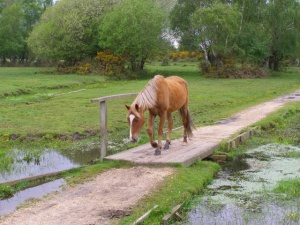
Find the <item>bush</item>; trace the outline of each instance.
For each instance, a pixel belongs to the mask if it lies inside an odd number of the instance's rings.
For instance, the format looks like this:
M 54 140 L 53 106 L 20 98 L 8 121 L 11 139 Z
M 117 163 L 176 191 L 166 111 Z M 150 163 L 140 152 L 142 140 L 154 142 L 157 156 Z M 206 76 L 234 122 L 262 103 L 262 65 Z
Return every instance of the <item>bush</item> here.
M 186 51 L 174 51 L 170 53 L 169 58 L 174 61 L 183 60 L 188 60 L 190 61 L 199 60 L 203 58 L 203 54 L 199 51 L 192 51 L 194 52 Z
M 242 66 L 244 67 L 236 68 L 237 67 L 229 68 L 223 67 L 223 68 L 216 71 L 212 68 L 210 72 L 208 73 L 204 73 L 204 76 L 212 78 L 235 78 L 233 79 L 242 78 L 261 78 L 268 77 L 270 73 L 269 72 L 267 69 L 259 67 Z
M 66 74 L 76 74 L 85 75 L 93 73 L 95 74 L 104 75 L 123 75 L 125 72 L 125 61 L 123 57 L 121 56 L 116 56 L 110 53 L 106 52 L 98 52 L 96 57 L 92 60 L 80 62 L 74 65 L 68 65 L 63 62 L 58 64 L 57 68 L 57 72 L 63 73 Z
M 76 72 L 77 74 L 86 75 L 91 73 L 92 71 L 92 64 L 90 63 L 79 63 L 77 66 L 77 70 Z
M 125 69 L 125 60 L 123 56 L 117 55 L 117 56 L 112 54 L 108 52 L 104 52 L 100 51 L 101 52 L 98 52 L 96 58 L 95 56 L 96 66 L 97 73 L 108 75 L 119 75 L 124 73 Z

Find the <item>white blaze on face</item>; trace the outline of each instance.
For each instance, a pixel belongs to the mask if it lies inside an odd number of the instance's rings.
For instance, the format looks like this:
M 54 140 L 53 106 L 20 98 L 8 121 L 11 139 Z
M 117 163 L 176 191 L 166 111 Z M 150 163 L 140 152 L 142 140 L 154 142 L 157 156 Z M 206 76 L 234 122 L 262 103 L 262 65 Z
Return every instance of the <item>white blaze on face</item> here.
M 129 115 L 130 127 L 130 140 L 132 140 L 132 124 L 135 117 L 135 115 L 131 114 Z

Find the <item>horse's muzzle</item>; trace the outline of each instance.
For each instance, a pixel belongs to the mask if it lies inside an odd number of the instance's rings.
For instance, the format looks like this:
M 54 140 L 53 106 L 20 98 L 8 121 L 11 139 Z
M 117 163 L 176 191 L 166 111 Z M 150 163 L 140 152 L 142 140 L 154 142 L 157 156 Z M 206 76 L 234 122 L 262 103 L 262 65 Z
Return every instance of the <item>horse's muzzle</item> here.
M 132 138 L 131 141 L 133 143 L 137 142 L 138 140 L 138 138 Z

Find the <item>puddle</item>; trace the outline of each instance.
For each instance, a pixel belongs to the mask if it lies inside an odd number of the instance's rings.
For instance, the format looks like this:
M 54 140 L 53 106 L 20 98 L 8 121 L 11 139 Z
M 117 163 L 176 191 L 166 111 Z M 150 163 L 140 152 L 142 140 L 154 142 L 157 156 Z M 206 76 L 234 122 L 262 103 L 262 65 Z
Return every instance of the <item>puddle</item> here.
M 293 158 L 289 156 L 295 153 L 300 153 L 300 148 L 289 146 L 274 144 L 269 144 L 249 151 L 245 154 L 240 156 L 235 160 L 226 164 L 212 184 L 208 186 L 207 192 L 201 200 L 200 204 L 188 214 L 189 218 L 187 224 L 250 224 L 264 224 L 268 225 L 281 224 L 300 224 L 300 199 L 295 199 L 292 201 L 279 201 L 283 198 L 269 192 L 274 188 L 280 180 L 298 177 L 300 176 L 300 158 Z
M 39 199 L 48 194 L 55 191 L 59 191 L 63 188 L 61 187 L 66 184 L 65 180 L 63 179 L 59 179 L 54 181 L 47 183 L 31 188 L 21 191 L 17 193 L 11 198 L 3 200 L 0 200 L 0 216 L 2 216 L 8 214 L 12 212 L 19 206 L 26 203 L 29 200 L 35 199 Z
M 51 149 L 47 149 L 44 151 L 35 155 L 27 155 L 30 154 L 16 149 L 9 154 L 13 158 L 14 162 L 10 164 L 8 168 L 4 168 L 0 169 L 0 183 L 8 182 L 34 176 L 47 174 L 61 171 L 79 167 L 85 165 L 99 157 L 100 153 L 99 149 L 96 148 L 91 150 L 82 152 L 83 151 L 61 152 L 61 153 Z
M 236 121 L 238 119 L 234 117 L 232 118 L 224 118 L 218 121 L 217 120 L 217 124 L 228 124 Z

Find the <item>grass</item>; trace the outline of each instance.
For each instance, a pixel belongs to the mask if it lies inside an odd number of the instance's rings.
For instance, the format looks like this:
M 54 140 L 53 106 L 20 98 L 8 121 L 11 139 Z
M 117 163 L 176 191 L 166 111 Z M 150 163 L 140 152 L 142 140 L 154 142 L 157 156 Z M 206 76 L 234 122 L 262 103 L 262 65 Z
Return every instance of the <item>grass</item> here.
M 99 104 L 89 102 L 93 98 L 110 95 L 126 93 L 139 92 L 153 75 L 157 74 L 182 76 L 189 82 L 189 106 L 194 122 L 197 126 L 209 125 L 223 118 L 229 117 L 240 110 L 290 92 L 300 88 L 300 79 L 298 67 L 283 73 L 274 73 L 271 77 L 262 79 L 213 79 L 205 78 L 199 74 L 197 63 L 177 62 L 164 67 L 157 63 L 147 64 L 146 68 L 149 75 L 141 79 L 128 81 L 124 80 L 114 81 L 102 76 L 89 75 L 85 76 L 72 74 L 68 75 L 55 74 L 54 68 L 0 68 L 0 81 L 6 85 L 0 85 L 0 161 L 1 167 L 6 167 L 14 160 L 6 156 L 12 148 L 25 149 L 71 149 L 75 151 L 79 148 L 83 148 L 86 143 L 93 142 L 97 144 L 99 129 Z M 108 138 L 110 145 L 108 155 L 134 146 L 130 144 L 124 144 L 123 140 L 128 137 L 128 125 L 125 118 L 126 110 L 124 105 L 132 102 L 134 98 L 124 98 L 108 101 Z M 173 113 L 174 127 L 180 127 L 181 123 L 178 114 Z M 140 143 L 147 143 L 149 138 L 143 128 Z M 82 141 L 75 141 L 72 135 L 77 132 L 86 138 Z M 181 130 L 174 132 L 173 137 L 181 137 Z M 89 133 L 96 135 L 90 138 Z M 50 74 L 42 71 L 50 71 Z M 62 137 L 67 141 L 62 141 Z
M 133 214 L 121 220 L 119 224 L 131 224 L 135 221 L 155 205 L 159 205 L 157 209 L 153 211 L 143 224 L 160 224 L 160 220 L 168 213 L 172 210 L 173 207 L 179 204 L 183 204 L 182 211 L 188 210 L 187 206 L 193 197 L 194 195 L 198 195 L 203 193 L 204 189 L 207 185 L 213 178 L 214 174 L 220 169 L 219 165 L 215 163 L 204 161 L 196 161 L 193 165 L 187 168 L 182 166 L 177 167 L 175 172 L 172 176 L 167 178 L 159 187 L 148 196 L 138 203 L 133 209 Z
M 298 179 L 293 179 L 283 180 L 278 183 L 277 187 L 273 190 L 275 193 L 279 193 L 284 194 L 290 199 L 299 198 L 300 196 L 300 177 L 296 178 Z
M 80 142 L 72 140 L 72 134 L 76 132 L 83 133 L 87 130 L 98 131 L 99 123 L 99 105 L 90 103 L 90 99 L 108 95 L 137 92 L 145 86 L 149 78 L 129 81 L 109 81 L 105 77 L 91 76 L 44 74 L 39 72 L 49 68 L 0 68 L 0 81 L 6 85 L 0 85 L 0 160 L 5 160 L 6 152 L 15 147 L 22 148 L 41 148 L 51 146 L 55 149 L 66 148 L 76 148 Z M 178 63 L 165 67 L 155 63 L 147 65 L 148 73 L 155 74 L 171 75 L 175 74 L 183 77 L 189 82 L 190 103 L 189 107 L 194 121 L 197 126 L 212 124 L 219 119 L 229 117 L 233 114 L 248 107 L 290 92 L 300 89 L 300 78 L 298 69 L 293 69 L 293 72 L 275 73 L 270 78 L 260 79 L 249 79 L 235 80 L 203 78 L 198 72 L 197 63 Z M 178 166 L 173 177 L 168 178 L 157 190 L 149 195 L 133 209 L 133 214 L 123 219 L 120 223 L 125 224 L 131 223 L 155 205 L 160 205 L 143 224 L 158 224 L 160 219 L 177 204 L 184 203 L 183 211 L 188 210 L 190 200 L 197 194 L 201 194 L 207 184 L 212 180 L 214 175 L 220 168 L 216 163 L 201 161 L 187 168 Z M 296 121 L 300 121 L 297 117 L 300 108 L 300 104 L 291 104 L 288 108 L 280 111 L 261 123 L 266 132 L 255 137 L 239 148 L 232 152 L 238 155 L 244 149 L 270 141 L 279 141 L 293 143 L 300 140 L 296 134 L 292 138 L 285 133 L 286 129 L 297 130 Z M 119 140 L 128 136 L 128 127 L 125 117 L 125 109 L 124 105 L 132 102 L 133 98 L 108 101 L 108 127 L 110 141 L 117 136 Z M 130 164 L 105 162 L 64 173 L 62 176 L 66 178 L 71 185 L 81 182 L 101 172 L 111 168 L 132 166 Z M 13 189 L 1 186 L 0 190 L 8 194 L 33 184 L 19 184 Z M 58 135 L 68 135 L 67 141 L 60 141 Z M 143 133 L 141 142 L 148 142 L 147 137 Z M 12 135 L 16 135 L 18 139 L 12 140 Z M 86 142 L 94 138 L 87 137 Z M 178 118 L 174 123 L 180 124 Z M 178 117 L 175 112 L 174 117 Z M 73 91 L 83 90 L 78 92 Z
M 109 81 L 104 77 L 98 76 L 60 75 L 39 73 L 44 68 L 0 68 L 0 81 L 8 85 L 1 86 L 0 91 L 0 139 L 7 142 L 12 135 L 20 138 L 23 142 L 35 138 L 39 139 L 45 137 L 54 141 L 61 135 L 67 135 L 72 141 L 72 134 L 76 132 L 84 134 L 86 130 L 99 131 L 99 106 L 95 103 L 90 103 L 90 99 L 104 96 L 125 93 L 139 92 L 145 85 L 149 78 L 129 81 Z M 228 117 L 238 111 L 248 107 L 300 88 L 300 78 L 298 73 L 280 73 L 266 79 L 238 79 L 234 80 L 224 79 L 210 79 L 204 78 L 199 74 L 196 63 L 178 63 L 165 67 L 155 64 L 147 65 L 148 73 L 169 75 L 176 74 L 185 78 L 189 84 L 190 102 L 189 106 L 194 122 L 197 126 L 209 125 L 222 118 Z M 125 117 L 125 109 L 124 105 L 133 102 L 133 97 L 108 101 L 108 128 L 110 137 L 119 136 L 120 140 L 128 136 L 128 126 Z M 174 112 L 175 126 L 180 126 L 180 120 Z M 146 142 L 147 138 L 143 130 L 142 142 Z
M 262 120 L 253 125 L 259 128 L 251 138 L 246 140 L 245 144 L 240 145 L 239 148 L 231 149 L 228 153 L 226 147 L 224 140 L 222 147 L 217 151 L 222 154 L 226 154 L 231 159 L 242 153 L 246 152 L 249 149 L 257 148 L 261 145 L 265 145 L 271 143 L 277 143 L 289 145 L 300 145 L 300 128 L 299 124 L 300 118 L 300 102 L 293 102 L 295 103 L 290 103 L 284 106 L 284 108 L 278 110 Z M 287 156 L 296 158 L 300 156 L 298 152 L 290 151 Z

